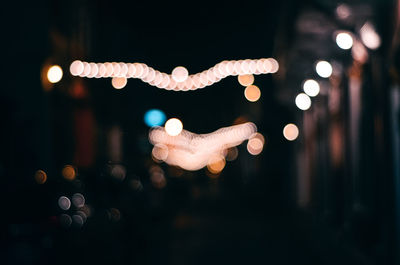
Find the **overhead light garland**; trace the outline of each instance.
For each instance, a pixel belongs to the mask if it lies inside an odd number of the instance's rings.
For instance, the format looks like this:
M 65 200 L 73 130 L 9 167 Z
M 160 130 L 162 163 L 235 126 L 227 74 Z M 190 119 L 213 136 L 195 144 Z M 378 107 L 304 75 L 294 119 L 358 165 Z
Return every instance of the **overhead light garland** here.
M 73 76 L 77 76 L 91 78 L 109 78 L 120 79 L 137 78 L 151 85 L 162 89 L 178 91 L 182 91 L 195 90 L 209 86 L 219 81 L 228 76 L 246 75 L 255 74 L 255 75 L 273 73 L 277 72 L 279 68 L 278 62 L 272 58 L 253 59 L 223 61 L 208 69 L 196 74 L 189 75 L 188 70 L 182 66 L 175 67 L 171 74 L 164 73 L 154 69 L 143 63 L 122 63 L 112 62 L 100 63 L 86 62 L 78 60 L 71 63 L 70 68 L 70 72 Z

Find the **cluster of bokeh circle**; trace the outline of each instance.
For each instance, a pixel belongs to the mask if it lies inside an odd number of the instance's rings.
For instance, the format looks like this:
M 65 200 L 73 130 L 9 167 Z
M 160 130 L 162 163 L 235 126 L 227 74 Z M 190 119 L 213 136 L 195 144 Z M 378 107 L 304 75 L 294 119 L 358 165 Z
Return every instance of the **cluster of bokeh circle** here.
M 86 62 L 78 60 L 71 63 L 70 68 L 70 72 L 73 76 L 77 76 L 91 78 L 112 78 L 112 84 L 114 88 L 119 89 L 123 88 L 127 83 L 127 79 L 132 78 L 140 79 L 144 82 L 161 89 L 180 91 L 185 91 L 194 90 L 210 86 L 228 76 L 275 73 L 279 68 L 278 62 L 272 58 L 261 58 L 263 59 L 230 60 L 223 61 L 208 69 L 196 74 L 189 75 L 188 71 L 185 67 L 181 66 L 174 68 L 171 74 L 161 72 L 143 63 L 138 63 L 108 62 L 102 63 Z

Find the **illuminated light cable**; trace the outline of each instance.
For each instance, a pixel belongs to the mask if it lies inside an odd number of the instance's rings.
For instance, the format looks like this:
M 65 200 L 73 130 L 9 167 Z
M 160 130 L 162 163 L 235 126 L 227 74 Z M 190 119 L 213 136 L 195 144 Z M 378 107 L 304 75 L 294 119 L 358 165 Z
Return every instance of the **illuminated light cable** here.
M 249 122 L 241 124 L 223 128 L 208 134 L 196 134 L 183 129 L 178 135 L 172 136 L 162 127 L 153 127 L 149 134 L 149 141 L 153 144 L 155 149 L 152 155 L 156 155 L 159 158 L 163 158 L 163 161 L 170 165 L 178 166 L 187 170 L 198 170 L 210 164 L 210 160 L 214 157 L 223 155 L 228 148 L 234 147 L 240 144 L 254 135 L 257 129 L 254 123 Z
M 263 58 L 261 59 L 254 59 L 222 61 L 214 66 L 199 73 L 190 75 L 188 71 L 185 67 L 181 66 L 175 67 L 171 74 L 161 72 L 150 67 L 143 63 L 125 63 L 119 62 L 93 63 L 76 60 L 71 63 L 70 68 L 70 72 L 73 76 L 77 76 L 91 78 L 138 78 L 152 86 L 167 90 L 182 91 L 195 90 L 209 86 L 229 76 L 239 76 L 246 75 L 276 73 L 279 68 L 278 62 L 272 58 Z

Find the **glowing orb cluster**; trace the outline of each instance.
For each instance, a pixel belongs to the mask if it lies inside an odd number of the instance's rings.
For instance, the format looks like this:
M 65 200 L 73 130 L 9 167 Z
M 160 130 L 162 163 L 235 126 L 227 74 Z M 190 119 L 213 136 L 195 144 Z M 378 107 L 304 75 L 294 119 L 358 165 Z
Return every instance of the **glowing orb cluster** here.
M 137 78 L 151 85 L 162 89 L 178 91 L 183 91 L 194 90 L 208 86 L 220 81 L 228 76 L 249 76 L 243 79 L 244 84 L 251 83 L 251 79 L 250 75 L 254 75 L 273 73 L 277 72 L 279 68 L 278 62 L 272 58 L 264 58 L 260 59 L 232 60 L 223 61 L 208 69 L 196 74 L 189 75 L 188 70 L 182 66 L 175 67 L 171 74 L 164 73 L 154 69 L 143 63 L 123 63 L 111 62 L 101 63 L 85 62 L 77 60 L 71 63 L 70 68 L 70 72 L 73 76 L 77 76 L 91 78 L 121 78 L 126 81 L 129 78 Z M 122 85 L 114 86 L 114 80 L 112 85 L 116 88 L 122 88 Z
M 178 135 L 172 136 L 167 132 L 167 128 L 159 127 L 154 127 L 149 134 L 149 140 L 154 146 L 152 154 L 156 158 L 165 162 L 170 165 L 178 166 L 187 170 L 198 170 L 208 165 L 208 169 L 213 173 L 222 170 L 225 165 L 225 158 L 222 160 L 217 158 L 227 154 L 226 149 L 236 146 L 240 144 L 251 137 L 256 133 L 257 129 L 254 123 L 249 122 L 241 124 L 222 128 L 214 132 L 207 134 L 196 134 L 183 129 Z

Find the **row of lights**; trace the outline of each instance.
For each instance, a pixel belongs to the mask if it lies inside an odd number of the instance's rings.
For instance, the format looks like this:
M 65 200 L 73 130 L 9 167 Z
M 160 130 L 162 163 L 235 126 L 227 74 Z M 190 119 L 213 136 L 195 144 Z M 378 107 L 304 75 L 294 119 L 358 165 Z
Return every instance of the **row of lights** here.
M 335 40 L 338 47 L 344 50 L 349 50 L 353 47 L 352 54 L 355 59 L 360 59 L 365 60 L 365 57 L 367 57 L 365 49 L 361 42 L 363 43 L 366 47 L 372 50 L 379 48 L 381 41 L 380 37 L 376 32 L 373 26 L 369 21 L 360 28 L 360 37 L 361 41 L 358 41 L 352 33 L 344 31 L 336 32 Z M 302 110 L 306 110 L 310 108 L 312 103 L 311 101 L 311 97 L 316 97 L 320 91 L 320 85 L 316 80 L 308 79 L 303 82 L 303 89 L 304 93 L 299 93 L 295 99 L 295 103 L 298 108 Z M 315 66 L 315 70 L 318 75 L 323 78 L 329 78 L 333 72 L 333 67 L 328 61 L 318 61 Z M 287 124 L 283 131 L 285 138 L 292 141 L 298 137 L 298 128 L 293 124 Z M 337 9 L 347 7 L 342 5 Z
M 160 88 L 169 90 L 182 91 L 194 90 L 208 86 L 213 84 L 228 76 L 276 73 L 280 66 L 274 58 L 264 58 L 262 59 L 254 59 L 222 61 L 209 69 L 190 76 L 188 70 L 182 66 L 175 67 L 170 75 L 156 70 L 143 63 L 124 63 L 110 62 L 102 63 L 84 62 L 77 60 L 71 63 L 70 68 L 70 72 L 73 76 L 77 76 L 91 78 L 96 78 L 111 77 L 113 88 L 120 89 L 126 86 L 128 78 L 137 78 L 153 86 Z
M 307 79 L 303 84 L 303 89 L 305 93 L 301 93 L 296 96 L 295 102 L 297 107 L 302 110 L 308 110 L 311 106 L 311 98 L 309 97 L 314 97 L 318 95 L 320 91 L 320 87 L 317 81 L 311 79 Z M 380 46 L 381 42 L 380 38 L 371 23 L 367 22 L 361 27 L 360 32 L 360 37 L 363 44 L 368 48 L 374 50 Z M 357 53 L 357 49 L 358 51 L 362 45 L 358 40 L 354 40 L 355 37 L 352 33 L 344 31 L 336 33 L 335 41 L 338 47 L 344 50 L 348 50 L 352 48 L 356 42 L 358 48 L 352 53 Z M 332 75 L 333 71 L 333 67 L 329 62 L 325 61 L 318 61 L 315 66 L 315 70 L 318 75 L 323 78 L 328 78 Z

